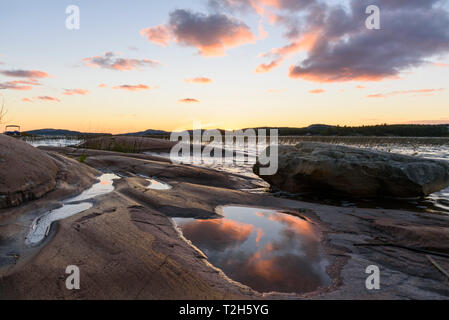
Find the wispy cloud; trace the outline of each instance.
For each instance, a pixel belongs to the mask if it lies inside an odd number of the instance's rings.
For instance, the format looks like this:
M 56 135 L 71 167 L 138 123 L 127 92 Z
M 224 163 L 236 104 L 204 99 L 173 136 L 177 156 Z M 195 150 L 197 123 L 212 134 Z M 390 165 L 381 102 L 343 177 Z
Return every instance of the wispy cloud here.
M 200 101 L 196 99 L 190 98 L 184 98 L 186 99 L 182 99 L 178 100 L 178 102 L 183 103 L 199 103 Z
M 0 83 L 0 89 L 7 89 L 24 91 L 33 89 L 34 86 L 41 85 L 37 80 L 33 79 L 28 79 L 30 80 L 18 80 Z
M 272 70 L 277 67 L 278 67 L 282 60 L 280 59 L 276 60 L 274 60 L 267 64 L 261 64 L 258 66 L 257 67 L 255 72 L 258 73 L 263 73 L 268 72 Z
M 445 67 L 449 67 L 449 64 L 437 62 L 438 63 L 434 63 L 434 66 L 445 68 Z
M 313 89 L 315 90 L 310 90 L 309 93 L 314 94 L 320 94 L 325 92 L 325 90 L 321 89 Z
M 260 64 L 256 69 L 256 73 L 268 72 L 279 66 L 286 58 L 293 54 L 303 50 L 306 51 L 311 49 L 317 40 L 318 34 L 313 32 L 309 32 L 309 33 L 302 35 L 297 39 L 286 45 L 282 47 L 273 49 L 269 52 L 262 54 L 262 57 L 268 57 L 273 59 L 272 61 L 266 64 Z
M 61 101 L 57 98 L 49 96 L 39 96 L 34 99 L 36 99 L 46 101 L 56 102 L 60 102 Z
M 366 97 L 371 98 L 385 98 L 393 96 L 402 95 L 407 95 L 411 94 L 416 95 L 420 94 L 431 95 L 445 90 L 442 88 L 439 89 L 420 89 L 416 90 L 396 91 L 385 93 L 371 94 Z
M 89 90 L 83 89 L 64 89 L 64 95 L 85 95 L 89 93 Z
M 213 81 L 209 78 L 205 77 L 198 77 L 194 78 L 190 78 L 183 80 L 188 83 L 205 84 L 210 83 Z
M 113 89 L 123 90 L 134 91 L 150 90 L 150 87 L 146 85 L 142 84 L 132 85 L 124 84 L 126 85 L 122 85 L 113 87 Z
M 1 70 L 0 73 L 4 75 L 5 76 L 11 77 L 26 78 L 48 78 L 51 76 L 45 72 L 36 70 L 22 70 L 16 69 L 18 70 Z
M 171 38 L 170 30 L 168 26 L 162 25 L 158 25 L 158 26 L 146 28 L 141 30 L 140 33 L 143 36 L 149 41 L 162 46 L 167 46 L 170 44 Z
M 137 69 L 142 67 L 149 66 L 153 67 L 161 64 L 157 61 L 149 59 L 135 59 L 119 58 L 112 52 L 107 52 L 102 56 L 96 56 L 82 59 L 85 65 L 91 67 L 96 67 L 113 70 L 120 71 L 127 71 Z
M 49 96 L 36 96 L 38 97 L 29 98 L 25 98 L 21 99 L 21 101 L 26 102 L 35 102 L 37 100 L 53 102 L 59 102 L 61 101 L 57 98 Z

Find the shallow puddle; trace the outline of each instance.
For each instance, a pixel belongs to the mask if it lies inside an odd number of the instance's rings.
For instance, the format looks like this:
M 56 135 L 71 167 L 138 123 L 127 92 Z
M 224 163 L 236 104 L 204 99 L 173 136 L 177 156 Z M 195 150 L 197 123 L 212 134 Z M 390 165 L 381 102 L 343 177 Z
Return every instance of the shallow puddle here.
M 150 183 L 147 187 L 148 189 L 163 190 L 167 190 L 172 188 L 170 185 L 163 182 L 159 181 L 155 179 L 147 179 Z
M 327 263 L 319 253 L 320 235 L 317 229 L 308 221 L 295 216 L 273 210 L 247 207 L 225 206 L 220 213 L 225 217 L 218 219 L 200 220 L 181 218 L 174 219 L 184 236 L 207 255 L 209 262 L 222 270 L 230 278 L 248 286 L 260 292 L 268 292 L 301 293 L 313 291 L 319 287 L 329 285 L 330 280 L 325 270 Z
M 114 191 L 113 180 L 121 178 L 114 174 L 104 174 L 97 178 L 101 181 L 94 184 L 94 185 L 77 196 L 64 201 L 62 207 L 47 212 L 33 221 L 30 231 L 25 240 L 25 244 L 32 245 L 41 242 L 48 234 L 49 228 L 53 222 L 64 219 L 86 210 L 90 209 L 93 205 L 91 202 L 85 202 L 85 201 L 110 192 Z
M 137 176 L 138 176 L 145 179 L 149 182 L 149 186 L 148 184 L 147 189 L 162 190 L 168 190 L 172 188 L 172 186 L 166 183 L 161 181 L 154 178 L 151 178 L 145 175 L 141 174 L 137 174 Z
M 83 201 L 94 198 L 94 197 L 108 193 L 114 191 L 113 180 L 121 178 L 115 174 L 108 173 L 100 176 L 98 178 L 101 182 L 96 183 L 76 197 L 69 199 L 63 202 L 68 204 L 71 203 Z

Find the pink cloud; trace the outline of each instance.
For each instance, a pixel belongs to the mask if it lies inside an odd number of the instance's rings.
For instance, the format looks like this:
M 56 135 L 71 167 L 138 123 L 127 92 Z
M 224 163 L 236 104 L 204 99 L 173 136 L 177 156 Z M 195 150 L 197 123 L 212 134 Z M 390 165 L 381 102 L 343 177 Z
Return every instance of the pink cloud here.
M 309 93 L 314 94 L 320 94 L 325 92 L 325 90 L 321 89 L 313 89 L 315 90 L 310 90 Z
M 24 91 L 33 89 L 34 86 L 41 85 L 38 81 L 34 79 L 29 79 L 31 80 L 18 80 L 1 83 L 0 84 L 0 89 L 4 89 L 19 90 Z
M 203 84 L 211 83 L 213 81 L 209 78 L 203 77 L 196 77 L 198 78 L 193 78 L 185 79 L 184 81 L 188 83 L 192 83 Z
M 81 89 L 63 89 L 66 91 L 62 94 L 67 95 L 85 95 L 89 93 L 89 90 Z
M 82 59 L 85 65 L 91 67 L 96 67 L 120 71 L 127 71 L 132 70 L 146 66 L 151 66 L 153 67 L 161 63 L 157 61 L 148 59 L 135 59 L 117 58 L 113 52 L 107 52 L 102 56 L 96 56 Z
M 113 89 L 124 90 L 133 91 L 150 90 L 150 87 L 146 85 L 141 84 L 135 85 L 130 85 L 124 84 L 126 85 L 122 85 L 113 87 Z
M 368 95 L 367 98 L 384 98 L 387 96 L 383 94 L 370 94 L 372 95 Z
M 46 101 L 60 102 L 61 101 L 57 98 L 48 96 L 40 96 L 36 97 L 36 99 Z
M 51 77 L 46 72 L 35 70 L 2 70 L 0 73 L 6 76 L 12 77 L 27 78 L 47 78 Z
M 200 101 L 196 99 L 190 98 L 184 98 L 186 99 L 182 99 L 178 100 L 178 102 L 183 103 L 199 103 Z
M 420 89 L 416 90 L 398 91 L 391 92 L 383 94 L 381 93 L 368 95 L 367 98 L 384 98 L 392 96 L 403 95 L 407 95 L 411 94 L 416 95 L 422 94 L 431 95 L 445 90 L 442 88 L 438 89 Z
M 158 25 L 158 26 L 146 28 L 141 30 L 140 33 L 143 36 L 149 41 L 162 46 L 168 46 L 170 42 L 171 38 L 171 36 L 170 31 L 168 27 L 163 25 Z
M 161 25 L 154 27 L 141 30 L 141 34 L 147 38 L 147 40 L 161 45 L 168 45 L 171 40 L 181 45 L 197 48 L 200 54 L 207 57 L 214 56 L 221 56 L 225 54 L 226 50 L 248 43 L 254 43 L 256 38 L 246 24 L 240 21 L 223 14 L 212 14 L 208 15 L 200 13 L 195 13 L 188 10 L 179 9 L 170 13 L 169 21 L 167 25 Z
M 263 57 L 272 57 L 273 59 L 270 63 L 266 64 L 260 64 L 256 69 L 256 73 L 268 72 L 279 66 L 287 57 L 293 54 L 302 50 L 310 50 L 316 42 L 317 38 L 317 34 L 314 32 L 310 32 L 303 35 L 297 40 L 293 42 L 280 48 L 276 48 L 267 53 L 262 54 Z
M 275 68 L 279 65 L 282 60 L 280 58 L 279 60 L 275 60 L 270 62 L 271 63 L 265 64 L 261 64 L 258 66 L 257 67 L 255 72 L 258 73 L 263 73 L 268 72 Z
M 99 88 L 103 88 L 107 87 L 107 85 L 103 83 L 98 85 Z
M 443 63 L 435 63 L 432 65 L 439 67 L 444 67 L 442 68 L 449 67 L 449 64 Z

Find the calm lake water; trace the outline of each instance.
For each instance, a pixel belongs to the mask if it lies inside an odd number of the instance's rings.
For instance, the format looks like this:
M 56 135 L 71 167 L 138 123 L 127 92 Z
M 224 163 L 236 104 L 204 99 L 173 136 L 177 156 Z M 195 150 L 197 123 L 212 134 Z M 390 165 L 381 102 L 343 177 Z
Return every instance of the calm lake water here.
M 327 263 L 319 253 L 320 234 L 312 223 L 299 217 L 273 210 L 258 208 L 231 206 L 222 207 L 223 218 L 218 219 L 200 220 L 180 218 L 174 219 L 185 237 L 206 254 L 210 263 L 219 268 L 229 277 L 260 292 L 270 292 L 301 293 L 313 291 L 319 287 L 329 285 L 331 281 L 325 271 Z
M 24 141 L 36 147 L 42 146 L 63 147 L 77 145 L 83 142 L 84 140 L 76 138 L 71 138 L 69 139 L 65 137 L 56 137 L 52 138 L 42 137 L 27 137 L 29 138 L 24 138 Z

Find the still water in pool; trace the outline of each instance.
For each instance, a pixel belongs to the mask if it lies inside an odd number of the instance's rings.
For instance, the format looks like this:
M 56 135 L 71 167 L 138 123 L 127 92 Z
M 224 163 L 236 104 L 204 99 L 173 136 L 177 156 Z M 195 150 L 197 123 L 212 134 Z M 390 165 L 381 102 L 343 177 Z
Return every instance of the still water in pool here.
M 26 245 L 34 245 L 40 243 L 46 236 L 52 223 L 56 221 L 64 219 L 91 208 L 92 204 L 89 200 L 101 195 L 114 191 L 113 180 L 121 178 L 113 173 L 102 174 L 99 178 L 100 182 L 96 183 L 76 197 L 71 198 L 63 202 L 62 206 L 56 209 L 48 211 L 33 221 L 30 231 L 25 240 Z
M 300 293 L 313 291 L 319 287 L 329 285 L 330 280 L 325 270 L 327 263 L 320 253 L 320 234 L 315 226 L 309 221 L 299 217 L 273 210 L 249 207 L 227 206 L 222 208 L 221 214 L 225 217 L 217 219 L 200 220 L 181 218 L 174 219 L 184 236 L 207 255 L 209 262 L 222 270 L 230 278 L 248 286 L 260 292 L 293 292 Z

